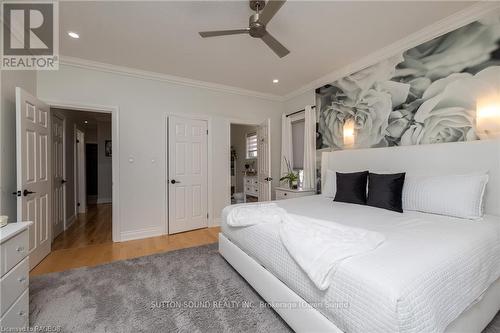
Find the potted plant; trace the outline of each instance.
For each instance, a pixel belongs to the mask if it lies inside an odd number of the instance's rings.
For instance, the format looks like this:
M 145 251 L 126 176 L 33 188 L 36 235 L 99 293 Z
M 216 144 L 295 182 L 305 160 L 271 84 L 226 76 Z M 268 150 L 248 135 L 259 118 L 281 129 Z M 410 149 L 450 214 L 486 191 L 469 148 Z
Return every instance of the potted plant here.
M 291 167 L 290 162 L 284 157 L 286 165 L 287 165 L 288 173 L 284 175 L 284 176 L 280 178 L 280 182 L 287 181 L 288 181 L 288 185 L 290 189 L 296 189 L 299 177 L 299 174 L 294 172 L 292 168 Z

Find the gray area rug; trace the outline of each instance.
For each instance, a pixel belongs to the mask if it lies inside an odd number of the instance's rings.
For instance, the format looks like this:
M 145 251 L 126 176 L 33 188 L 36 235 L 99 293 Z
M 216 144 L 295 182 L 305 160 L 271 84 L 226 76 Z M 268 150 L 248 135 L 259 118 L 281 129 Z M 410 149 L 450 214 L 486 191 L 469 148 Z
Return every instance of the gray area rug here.
M 230 265 L 219 255 L 216 244 L 214 244 L 110 263 L 110 264 L 49 274 L 32 278 L 30 282 L 30 326 L 41 325 L 60 326 L 62 332 L 291 332 L 290 328 L 284 322 L 273 310 L 267 307 L 262 299 Z M 496 318 L 483 333 L 500 333 L 500 314 Z

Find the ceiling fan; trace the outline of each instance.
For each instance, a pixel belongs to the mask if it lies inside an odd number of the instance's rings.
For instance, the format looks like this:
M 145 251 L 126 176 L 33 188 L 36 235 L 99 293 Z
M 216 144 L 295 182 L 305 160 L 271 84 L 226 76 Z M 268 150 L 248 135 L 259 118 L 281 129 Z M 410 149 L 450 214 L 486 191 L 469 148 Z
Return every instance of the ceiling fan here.
M 263 0 L 250 0 L 249 2 L 250 8 L 256 12 L 256 13 L 250 16 L 249 21 L 249 28 L 229 30 L 212 31 L 198 32 L 202 38 L 230 35 L 241 34 L 248 34 L 254 38 L 259 38 L 281 58 L 290 53 L 290 51 L 277 40 L 266 30 L 266 26 L 278 11 L 284 4 L 287 0 L 268 0 L 267 3 Z

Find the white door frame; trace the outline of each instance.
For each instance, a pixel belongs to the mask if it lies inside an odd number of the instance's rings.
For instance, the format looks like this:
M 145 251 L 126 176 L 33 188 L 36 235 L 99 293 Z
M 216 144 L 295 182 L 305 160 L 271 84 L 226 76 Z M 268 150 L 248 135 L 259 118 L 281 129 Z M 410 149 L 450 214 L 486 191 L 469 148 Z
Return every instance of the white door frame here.
M 112 211 L 112 238 L 113 242 L 121 242 L 121 230 L 119 214 L 119 160 L 119 106 L 108 106 L 74 103 L 65 101 L 45 100 L 43 101 L 52 108 L 64 109 L 68 110 L 97 112 L 106 113 L 110 113 L 112 116 L 112 173 L 112 194 L 113 198 Z
M 213 148 L 212 125 L 212 117 L 205 115 L 179 113 L 166 113 L 165 120 L 165 128 L 164 132 L 165 136 L 165 172 L 164 187 L 165 199 L 164 201 L 165 205 L 164 210 L 165 214 L 164 225 L 164 233 L 168 235 L 169 229 L 168 206 L 169 196 L 168 192 L 169 188 L 168 180 L 169 176 L 168 163 L 169 153 L 168 149 L 169 145 L 168 138 L 168 121 L 169 117 L 173 116 L 196 120 L 202 120 L 207 121 L 208 136 L 207 163 L 208 186 L 207 189 L 208 196 L 207 197 L 207 205 L 209 217 L 208 220 L 208 227 L 213 227 L 215 219 L 214 220 L 213 198 L 212 200 L 213 192 L 213 177 L 212 173 L 213 167 L 213 153 L 212 148 Z
M 230 163 L 231 155 L 231 125 L 238 125 L 253 126 L 257 127 L 261 124 L 258 121 L 244 120 L 232 118 L 227 120 L 227 133 L 228 133 L 226 141 L 226 160 Z M 230 164 L 228 165 L 228 169 L 226 181 L 226 200 L 226 205 L 231 205 L 231 175 Z M 257 158 L 258 160 L 258 155 Z
M 62 120 L 63 126 L 63 134 L 62 132 L 63 140 L 63 152 L 62 156 L 63 170 L 63 179 L 67 182 L 67 176 L 66 153 L 66 146 L 67 142 L 66 137 L 66 127 L 67 121 L 65 116 L 61 114 L 57 113 L 52 113 L 51 122 L 53 117 L 56 117 Z M 67 192 L 67 187 L 66 182 L 63 185 L 63 231 L 67 229 L 67 208 L 66 206 L 67 202 L 66 198 Z M 56 237 L 55 233 L 53 231 L 52 236 L 52 241 Z M 54 172 L 56 166 L 53 163 L 52 168 L 52 172 Z M 51 146 L 53 143 L 53 137 L 51 134 Z M 54 203 L 55 198 L 53 198 Z
M 78 214 L 87 212 L 86 187 L 86 171 L 85 156 L 85 152 L 82 153 L 83 160 L 80 159 L 80 154 L 78 146 L 80 142 L 78 141 L 79 133 L 83 136 L 83 141 L 81 144 L 84 150 L 85 144 L 85 132 L 80 129 L 74 123 L 74 190 L 74 196 L 75 218 Z M 80 174 L 82 168 L 83 170 L 83 179 L 80 179 Z M 82 212 L 82 205 L 84 206 Z M 83 195 L 82 192 L 82 188 L 83 190 Z

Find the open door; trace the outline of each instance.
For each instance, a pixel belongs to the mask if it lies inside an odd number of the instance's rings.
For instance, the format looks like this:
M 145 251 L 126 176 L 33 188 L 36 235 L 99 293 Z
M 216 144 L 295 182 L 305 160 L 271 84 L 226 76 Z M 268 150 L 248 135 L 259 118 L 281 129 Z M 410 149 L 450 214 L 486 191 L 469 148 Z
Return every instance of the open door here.
M 51 194 L 51 169 L 49 128 L 50 118 L 50 108 L 45 104 L 18 87 L 16 87 L 16 132 L 17 178 L 17 221 L 30 221 L 34 222 L 29 228 L 29 241 L 30 269 L 34 267 L 46 256 L 51 252 L 51 227 L 52 223 Z
M 258 144 L 257 148 L 258 164 L 258 177 L 259 187 L 258 191 L 259 195 L 259 201 L 271 201 L 271 183 L 272 179 L 271 174 L 271 155 L 270 144 L 271 146 L 270 137 L 271 139 L 270 130 L 270 121 L 269 119 L 264 122 L 258 126 L 257 135 Z
M 53 204 L 52 217 L 54 222 L 52 230 L 52 240 L 64 230 L 64 224 L 66 215 L 65 202 L 66 194 L 65 165 L 65 153 L 64 146 L 65 128 L 64 119 L 56 115 L 52 115 L 52 149 L 53 193 L 52 200 Z

